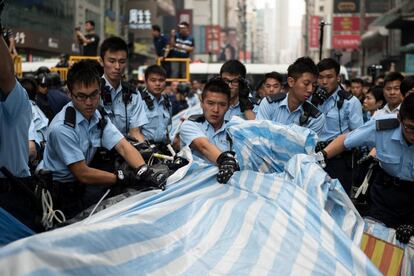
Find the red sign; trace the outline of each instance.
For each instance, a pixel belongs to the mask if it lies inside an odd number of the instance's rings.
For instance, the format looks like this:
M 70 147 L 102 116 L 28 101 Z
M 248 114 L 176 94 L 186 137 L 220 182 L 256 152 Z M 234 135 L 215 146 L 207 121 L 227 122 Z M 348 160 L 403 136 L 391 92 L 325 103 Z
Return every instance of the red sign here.
M 358 48 L 361 40 L 360 35 L 333 35 L 332 42 L 333 48 L 338 49 L 354 49 Z
M 336 32 L 346 32 L 359 33 L 360 31 L 360 18 L 356 16 L 334 16 L 333 19 L 333 31 Z
M 317 16 L 310 16 L 309 21 L 309 48 L 318 48 L 319 46 L 319 24 L 320 18 Z
M 221 27 L 218 25 L 207 25 L 205 29 L 205 33 L 206 41 L 205 39 L 206 45 L 206 52 L 209 53 L 219 53 L 221 49 L 220 47 L 221 45 Z

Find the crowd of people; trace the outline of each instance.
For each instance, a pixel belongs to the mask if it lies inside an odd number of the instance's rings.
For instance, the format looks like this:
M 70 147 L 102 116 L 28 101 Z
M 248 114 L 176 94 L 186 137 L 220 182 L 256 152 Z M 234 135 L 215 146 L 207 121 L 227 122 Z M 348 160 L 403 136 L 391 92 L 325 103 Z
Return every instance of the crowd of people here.
M 171 143 L 176 151 L 188 145 L 194 155 L 218 167 L 217 182 L 226 183 L 239 168 L 236 154 L 232 149 L 233 142 L 227 131 L 227 122 L 235 116 L 248 120 L 268 120 L 285 125 L 295 124 L 311 130 L 318 135 L 315 157 L 331 177 L 339 179 L 346 193 L 352 197 L 352 187 L 361 185 L 355 176 L 361 164 L 368 161 L 375 165 L 370 188 L 369 206 L 364 214 L 396 229 L 401 240 L 406 241 L 414 232 L 414 208 L 411 204 L 414 194 L 414 77 L 392 72 L 377 78 L 372 86 L 358 78 L 342 83 L 339 62 L 329 57 L 316 63 L 310 57 L 300 57 L 288 67 L 287 77 L 275 71 L 264 75 L 262 81 L 253 90 L 248 80 L 245 66 L 239 60 L 229 60 L 222 65 L 219 75 L 202 84 L 194 79 L 190 85 L 174 82 L 167 85 L 168 69 L 175 73 L 179 68 L 151 65 L 146 69 L 144 85 L 123 79 L 128 60 L 128 45 L 121 37 L 111 37 L 103 40 L 100 50 L 102 65 L 92 60 L 85 60 L 75 63 L 69 70 L 65 88 L 57 74 L 50 73 L 47 68 L 40 68 L 34 76 L 16 80 L 9 48 L 3 38 L 0 43 L 0 98 L 0 206 L 28 226 L 41 232 L 39 221 L 38 187 L 50 191 L 55 205 L 69 219 L 98 202 L 103 196 L 114 196 L 129 188 L 140 189 L 164 189 L 166 180 L 173 169 L 186 163 L 173 156 L 169 167 L 152 162 L 154 152 L 166 155 L 172 152 Z M 188 37 L 188 24 L 180 23 L 180 29 L 170 50 L 187 55 L 195 44 L 185 42 Z M 171 138 L 173 116 L 183 110 L 199 106 L 199 112 L 185 119 Z M 159 47 L 159 55 L 164 57 L 168 41 L 165 47 Z M 153 26 L 154 32 L 160 33 L 159 27 Z

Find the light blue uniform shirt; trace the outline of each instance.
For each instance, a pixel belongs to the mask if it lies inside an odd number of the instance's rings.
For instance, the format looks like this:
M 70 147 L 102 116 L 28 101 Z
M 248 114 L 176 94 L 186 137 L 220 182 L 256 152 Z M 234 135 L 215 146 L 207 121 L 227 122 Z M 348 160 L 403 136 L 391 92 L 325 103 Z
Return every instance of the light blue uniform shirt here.
M 218 147 L 222 152 L 231 150 L 231 144 L 228 138 L 226 127 L 226 123 L 223 123 L 222 127 L 216 131 L 214 129 L 212 125 L 206 120 L 203 122 L 198 122 L 187 120 L 181 126 L 180 134 L 180 138 L 182 147 L 186 146 L 191 144 L 193 140 L 204 137 L 208 139 L 211 143 Z M 193 151 L 193 154 L 203 159 L 207 160 L 201 153 L 197 151 Z
M 278 102 L 269 103 L 269 101 L 264 98 L 260 103 L 256 118 L 259 120 L 269 120 L 283 124 L 287 125 L 292 124 L 300 125 L 299 121 L 301 116 L 304 112 L 302 105 L 301 105 L 295 110 L 291 112 L 288 106 L 288 101 L 289 93 L 284 99 Z M 319 135 L 321 132 L 325 123 L 325 118 L 322 113 L 320 116 L 316 118 L 309 116 L 307 123 L 302 127 L 306 127 L 314 131 Z
M 39 146 L 42 142 L 46 142 L 46 134 L 48 126 L 49 121 L 48 119 L 38 106 L 33 101 L 29 101 L 31 102 L 32 114 L 32 120 L 30 125 L 29 134 L 29 140 L 35 141 Z
M 144 106 L 145 104 L 142 100 L 141 96 L 138 92 L 131 95 L 131 101 L 127 105 L 127 112 L 125 112 L 125 105 L 122 99 L 122 89 L 121 82 L 116 89 L 112 87 L 108 80 L 103 76 L 105 80 L 111 91 L 112 104 L 103 106 L 104 108 L 113 123 L 124 136 L 127 136 L 126 129 L 126 120 L 128 120 L 129 129 L 133 128 L 137 128 L 149 123 L 145 114 L 145 110 Z
M 337 103 L 339 99 L 338 92 L 340 89 L 339 85 L 337 89 L 321 106 L 317 107 L 325 114 L 325 118 L 326 122 L 322 131 L 319 137 L 319 140 L 324 142 L 329 141 L 344 133 L 347 133 L 363 125 L 362 107 L 360 102 L 357 98 L 353 96 L 350 100 L 344 99 L 342 107 L 338 112 Z
M 238 102 L 237 104 L 233 106 L 231 104 L 228 110 L 225 114 L 224 120 L 229 121 L 230 121 L 233 116 L 238 116 L 242 118 L 242 119 L 246 119 L 244 115 L 245 114 L 241 112 L 240 107 L 240 103 Z
M 6 167 L 15 177 L 26 177 L 30 175 L 28 164 L 28 136 L 32 113 L 31 112 L 31 105 L 27 93 L 16 79 L 16 85 L 6 98 L 0 90 L 0 167 Z M 4 178 L 3 174 L 0 171 L 0 178 Z
M 167 138 L 168 128 L 170 128 L 171 118 L 172 112 L 172 108 L 171 103 L 168 109 L 165 105 L 166 98 L 162 95 L 158 101 L 152 94 L 148 92 L 148 96 L 149 95 L 153 102 L 154 107 L 151 111 L 145 103 L 144 104 L 145 112 L 147 116 L 148 123 L 142 126 L 141 129 L 145 139 L 150 140 L 157 142 L 162 142 L 167 143 Z
M 101 116 L 97 110 L 89 121 L 76 109 L 76 124 L 75 129 L 69 126 L 64 124 L 66 108 L 73 105 L 71 101 L 57 114 L 49 126 L 47 142 L 44 154 L 43 162 L 39 166 L 48 170 L 53 171 L 53 179 L 62 182 L 71 182 L 76 180 L 68 168 L 68 165 L 84 160 L 88 164 L 92 160 L 97 148 L 102 146 L 110 151 L 124 137 L 108 118 L 101 138 L 102 130 L 98 127 L 98 123 Z
M 389 174 L 404 180 L 410 181 L 414 181 L 414 145 L 408 145 L 403 137 L 401 125 L 395 129 L 383 130 L 376 130 L 376 121 L 382 119 L 397 118 L 397 114 L 389 114 L 376 117 L 366 123 L 361 127 L 356 129 L 348 134 L 344 142 L 345 147 L 348 149 L 354 148 L 360 146 L 368 146 L 375 147 L 377 152 L 377 157 L 380 162 L 380 166 Z

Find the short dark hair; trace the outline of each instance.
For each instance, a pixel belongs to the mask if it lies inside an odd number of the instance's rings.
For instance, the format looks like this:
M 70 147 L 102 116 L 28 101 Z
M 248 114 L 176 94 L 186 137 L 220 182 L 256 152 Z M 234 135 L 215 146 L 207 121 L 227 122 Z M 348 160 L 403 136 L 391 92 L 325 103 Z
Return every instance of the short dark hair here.
M 384 106 L 386 102 L 383 92 L 383 87 L 381 86 L 373 86 L 368 89 L 367 94 L 369 93 L 372 94 L 376 101 L 376 102 L 381 101 L 383 102 L 383 106 Z
M 339 75 L 340 71 L 340 65 L 335 59 L 331 58 L 324 58 L 326 59 L 322 59 L 317 65 L 319 72 L 325 71 L 326 70 L 335 69 L 336 74 Z
M 161 29 L 159 25 L 152 25 L 152 30 L 155 31 L 161 32 Z
M 404 78 L 404 79 L 401 83 L 400 90 L 402 95 L 404 96 L 406 95 L 408 91 L 413 90 L 414 86 L 414 76 L 408 76 Z
M 93 60 L 82 60 L 72 65 L 68 72 L 67 77 L 67 86 L 69 91 L 72 92 L 75 83 L 84 84 L 82 85 L 89 86 L 96 83 L 99 88 L 100 80 L 100 75 L 97 69 L 100 65 L 97 61 Z
M 88 23 L 92 26 L 95 27 L 95 22 L 92 20 L 88 20 L 84 23 Z
M 246 77 L 246 67 L 238 60 L 233 59 L 233 60 L 226 61 L 221 67 L 220 72 L 220 76 L 224 73 L 228 73 L 234 75 L 239 75 L 244 78 Z
M 25 77 L 20 80 L 22 87 L 24 87 L 27 92 L 29 99 L 35 101 L 35 99 L 37 91 L 37 84 L 36 79 L 32 76 L 27 76 L 29 77 Z
M 306 73 L 310 73 L 316 76 L 318 76 L 318 69 L 313 60 L 309 57 L 301 57 L 297 59 L 296 60 L 296 61 L 288 67 L 288 77 L 291 77 L 295 79 L 299 78 L 302 74 Z
M 228 84 L 221 78 L 220 77 L 217 77 L 210 79 L 205 85 L 203 89 L 201 97 L 204 99 L 207 93 L 207 92 L 211 92 L 224 94 L 227 96 L 228 100 L 230 100 L 231 94 L 230 88 Z
M 384 79 L 384 87 L 388 81 L 389 82 L 390 82 L 398 80 L 402 82 L 404 78 L 404 76 L 399 72 L 391 72 L 387 74 Z
M 354 83 L 358 83 L 362 85 L 364 84 L 363 80 L 360 78 L 354 78 L 352 79 L 351 80 L 351 84 Z
M 402 102 L 400 107 L 399 114 L 401 120 L 409 119 L 410 120 L 414 120 L 414 94 L 410 94 L 406 96 Z
M 149 77 L 150 74 L 157 74 L 166 78 L 167 77 L 167 73 L 166 73 L 165 69 L 158 65 L 154 64 L 146 68 L 144 75 L 145 81 L 147 81 Z
M 127 44 L 124 39 L 114 36 L 115 37 L 110 37 L 104 40 L 101 46 L 100 51 L 100 55 L 102 59 L 103 59 L 106 52 L 109 51 L 113 52 L 114 51 L 125 51 L 128 55 L 128 48 Z
M 277 80 L 281 85 L 283 82 L 283 75 L 275 71 L 271 71 L 273 72 L 266 73 L 264 77 L 264 82 L 269 78 L 270 78 Z
M 188 28 L 189 27 L 189 23 L 185 21 L 181 21 L 183 22 L 180 22 L 178 26 L 180 27 L 180 25 L 183 25 Z

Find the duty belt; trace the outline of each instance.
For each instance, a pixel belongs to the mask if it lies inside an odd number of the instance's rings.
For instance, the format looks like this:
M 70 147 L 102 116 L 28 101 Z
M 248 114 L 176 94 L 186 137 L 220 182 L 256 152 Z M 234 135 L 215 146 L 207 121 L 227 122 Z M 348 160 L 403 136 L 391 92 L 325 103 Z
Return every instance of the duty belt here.
M 401 178 L 395 177 L 390 175 L 386 172 L 378 165 L 376 169 L 377 176 L 375 177 L 380 181 L 381 181 L 384 186 L 394 186 L 404 188 L 413 189 L 414 191 L 414 181 L 410 181 L 399 179 Z

